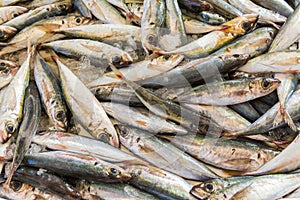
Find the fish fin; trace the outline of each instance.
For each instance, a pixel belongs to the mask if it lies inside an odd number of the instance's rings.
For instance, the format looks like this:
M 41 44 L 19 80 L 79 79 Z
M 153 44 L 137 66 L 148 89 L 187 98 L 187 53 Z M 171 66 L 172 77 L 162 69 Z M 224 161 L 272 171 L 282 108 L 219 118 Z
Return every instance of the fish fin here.
M 254 182 L 250 182 L 249 185 L 248 185 L 244 188 L 240 190 L 233 195 L 232 196 L 230 199 L 231 200 L 238 200 L 240 199 L 235 196 L 239 196 L 239 194 L 241 194 L 246 191 L 247 194 L 247 190 L 251 190 L 251 186 L 253 183 Z
M 286 114 L 282 113 L 286 111 L 282 110 L 284 108 L 280 108 L 277 113 L 275 117 L 272 126 L 273 124 L 273 128 L 274 127 L 278 125 L 284 120 L 284 115 Z
M 121 73 L 121 71 L 116 68 L 113 64 L 110 64 L 110 66 L 112 70 L 115 74 L 118 79 L 123 80 L 126 82 L 128 82 L 128 81 L 125 76 Z

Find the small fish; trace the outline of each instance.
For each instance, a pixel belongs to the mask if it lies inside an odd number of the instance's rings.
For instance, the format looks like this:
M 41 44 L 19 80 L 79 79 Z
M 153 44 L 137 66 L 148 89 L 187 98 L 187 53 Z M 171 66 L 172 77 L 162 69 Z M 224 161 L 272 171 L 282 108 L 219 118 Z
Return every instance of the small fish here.
M 82 178 L 83 177 L 88 180 L 108 182 L 117 182 L 126 181 L 131 178 L 130 174 L 120 167 L 97 158 L 91 156 L 61 151 L 52 151 L 50 152 L 35 153 L 27 155 L 23 161 L 24 165 L 43 168 L 48 170 L 53 171 L 62 175 L 68 175 L 72 177 Z M 49 163 L 53 163 L 50 166 Z
M 118 131 L 122 145 L 123 145 L 133 153 L 138 156 L 157 167 L 162 168 L 181 177 L 193 180 L 203 180 L 211 178 L 219 177 L 207 168 L 202 162 L 196 160 L 179 149 L 168 143 L 161 140 L 157 138 L 153 135 L 139 129 L 129 128 L 122 125 L 118 125 L 119 130 Z
M 15 172 L 20 165 L 31 143 L 32 139 L 36 132 L 40 121 L 41 111 L 41 107 L 39 98 L 36 86 L 31 82 L 28 87 L 26 91 L 26 94 L 24 104 L 24 116 L 18 132 L 18 135 L 16 141 L 16 147 L 12 163 L 12 167 L 10 171 L 7 179 L 5 183 L 7 187 L 9 186 L 13 176 Z
M 92 136 L 98 139 L 108 143 L 116 147 L 119 147 L 119 141 L 118 136 L 114 127 L 112 123 L 108 117 L 101 104 L 83 83 L 55 56 L 53 57 L 57 64 L 59 68 L 62 88 L 63 94 L 67 103 L 77 122 L 81 124 Z
M 60 40 L 54 41 L 50 43 L 42 44 L 42 47 L 52 48 L 55 52 L 63 54 L 67 56 L 74 57 L 78 59 L 85 57 L 90 60 L 91 64 L 96 66 L 102 68 L 108 67 L 111 62 L 119 66 L 126 66 L 132 63 L 133 61 L 132 57 L 126 52 L 118 48 L 108 45 L 104 43 L 91 40 L 83 39 L 72 39 L 70 40 Z
M 289 17 L 294 11 L 294 10 L 286 1 L 282 0 L 271 0 L 267 1 L 259 0 L 254 0 L 254 2 L 264 7 L 272 10 L 279 13 L 284 16 L 287 17 Z
M 42 104 L 47 114 L 55 129 L 62 131 L 66 131 L 68 122 L 67 119 L 68 114 L 66 106 L 64 101 L 62 92 L 59 86 L 58 82 L 53 74 L 42 57 L 37 52 L 34 61 L 34 75 L 35 81 L 37 85 L 41 99 Z
M 206 83 L 208 84 L 198 86 L 189 91 L 179 95 L 177 99 L 181 102 L 193 104 L 199 104 L 212 105 L 223 106 L 241 103 L 249 101 L 260 97 L 268 94 L 272 92 L 279 86 L 280 82 L 278 79 L 264 78 L 256 78 L 252 79 L 241 79 L 231 80 L 222 82 Z
M 0 7 L 0 24 L 2 24 L 22 14 L 28 11 L 28 9 L 24 7 L 18 6 L 6 6 L 4 7 Z
M 0 143 L 4 143 L 18 130 L 23 114 L 23 107 L 25 95 L 25 91 L 27 87 L 29 82 L 30 68 L 31 57 L 33 52 L 30 52 L 27 57 L 26 61 L 22 65 L 16 74 L 13 79 L 7 87 L 1 91 L 0 96 Z
M 105 23 L 110 24 L 108 23 L 117 24 L 126 24 L 126 21 L 121 15 L 116 8 L 115 8 L 105 0 L 82 0 L 83 2 L 86 6 L 96 18 Z
M 197 40 L 194 41 L 172 51 L 159 51 L 160 54 L 181 54 L 189 58 L 193 58 L 206 57 L 211 53 L 221 47 L 225 44 L 231 41 L 235 38 L 239 36 L 243 35 L 248 31 L 255 25 L 259 15 L 250 14 L 252 15 L 244 15 L 236 18 L 223 24 L 224 25 L 229 27 L 219 31 L 215 31 L 207 34 Z

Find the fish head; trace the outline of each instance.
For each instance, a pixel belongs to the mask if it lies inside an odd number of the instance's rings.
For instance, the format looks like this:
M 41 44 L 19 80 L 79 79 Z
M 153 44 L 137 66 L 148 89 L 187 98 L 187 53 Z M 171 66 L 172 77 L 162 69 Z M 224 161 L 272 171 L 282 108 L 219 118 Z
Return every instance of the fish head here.
M 280 80 L 273 78 L 256 78 L 249 82 L 249 87 L 252 92 L 263 93 L 267 94 L 273 91 L 279 86 L 280 82 Z
M 117 66 L 126 66 L 130 65 L 133 61 L 132 57 L 129 54 L 125 53 L 122 55 L 117 55 L 113 56 L 112 61 L 113 64 Z
M 108 176 L 110 179 L 115 180 L 126 181 L 130 179 L 131 177 L 130 173 L 129 173 L 122 168 L 118 166 L 111 164 L 107 164 L 109 165 L 104 165 L 106 166 L 104 170 L 105 170 L 105 172 Z M 101 167 L 103 167 L 102 165 Z
M 119 136 L 119 138 L 123 146 L 128 147 L 136 144 L 138 144 L 134 142 L 135 134 L 133 133 L 133 129 L 131 129 L 124 125 L 118 125 L 116 129 L 117 132 Z
M 206 181 L 194 186 L 191 190 L 190 193 L 196 197 L 200 199 L 206 199 L 212 194 L 217 191 L 222 190 L 224 187 L 222 183 L 223 182 L 218 181 L 218 179 L 214 179 L 216 180 L 212 180 Z
M 63 1 L 55 4 L 52 5 L 56 7 L 56 9 L 62 13 L 66 13 L 71 9 L 72 5 L 73 4 L 71 4 L 67 1 Z
M 150 64 L 150 65 L 154 67 L 157 66 L 161 66 L 161 68 L 166 68 L 171 65 L 173 66 L 178 64 L 183 60 L 184 56 L 182 55 L 175 55 L 177 54 L 170 55 L 166 54 L 168 55 L 159 56 L 159 57 L 152 60 Z
M 238 36 L 241 35 L 242 35 L 251 30 L 256 24 L 258 20 L 259 15 L 255 14 L 249 14 L 241 16 L 240 16 L 228 22 L 224 23 L 224 25 L 228 26 L 228 28 L 223 30 L 226 32 L 231 33 Z
M 67 116 L 65 111 L 63 110 L 65 109 L 52 109 L 51 117 L 53 122 L 54 122 L 55 128 L 59 131 L 66 131 L 67 127 Z
M 11 7 L 9 11 L 10 13 L 10 18 L 12 19 L 28 11 L 28 9 L 24 7 L 18 6 L 13 6 L 15 7 Z
M 17 33 L 17 29 L 9 26 L 0 26 L 0 41 L 5 41 L 7 40 Z
M 16 131 L 18 127 L 18 121 L 9 117 L 9 115 L 5 113 L 5 114 L 1 116 L 0 121 L 0 143 L 3 144 L 8 141 L 8 140 Z
M 12 75 L 14 76 L 18 70 L 20 66 L 15 63 L 10 61 L 4 60 L 0 60 L 0 77 L 3 78 L 1 77 L 6 77 Z
M 230 64 L 228 65 L 240 66 L 246 63 L 250 57 L 248 54 L 229 54 L 227 55 L 223 55 L 219 56 L 220 60 L 221 58 L 222 60 L 225 65 Z

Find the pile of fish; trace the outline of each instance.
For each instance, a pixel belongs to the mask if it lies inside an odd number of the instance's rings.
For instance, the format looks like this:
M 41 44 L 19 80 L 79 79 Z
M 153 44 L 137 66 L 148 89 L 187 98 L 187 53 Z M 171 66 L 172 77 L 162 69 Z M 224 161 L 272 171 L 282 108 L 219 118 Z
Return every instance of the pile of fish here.
M 215 199 L 240 199 L 262 200 L 300 198 L 300 141 L 298 133 L 300 129 L 300 89 L 298 85 L 300 66 L 300 0 L 294 0 L 129 0 L 0 0 L 0 197 L 6 199 L 115 199 L 166 199 L 170 200 Z

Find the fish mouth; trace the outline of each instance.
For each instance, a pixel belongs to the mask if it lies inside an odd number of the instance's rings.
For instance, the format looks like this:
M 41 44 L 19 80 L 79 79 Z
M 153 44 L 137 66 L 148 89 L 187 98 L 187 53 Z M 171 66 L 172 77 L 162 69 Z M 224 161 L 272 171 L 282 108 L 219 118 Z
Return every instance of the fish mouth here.
M 0 143 L 3 144 L 8 140 L 8 134 L 7 136 L 6 132 L 0 131 Z

